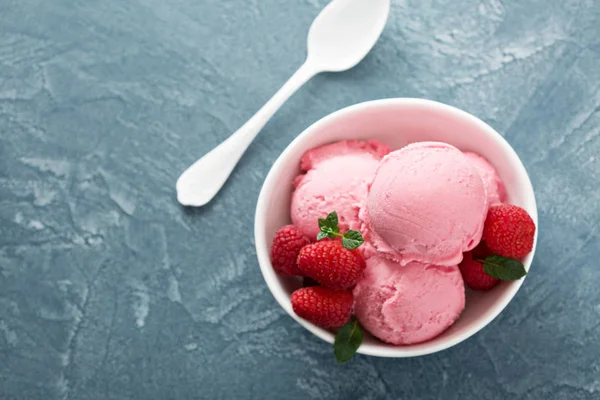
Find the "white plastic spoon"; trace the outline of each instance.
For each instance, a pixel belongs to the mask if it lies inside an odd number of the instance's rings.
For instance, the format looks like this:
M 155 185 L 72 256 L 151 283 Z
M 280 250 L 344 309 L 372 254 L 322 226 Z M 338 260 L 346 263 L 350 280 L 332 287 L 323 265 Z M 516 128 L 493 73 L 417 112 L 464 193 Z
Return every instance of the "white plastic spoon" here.
M 248 121 L 237 131 L 227 139 L 192 165 L 179 177 L 176 186 L 178 200 L 183 206 L 202 206 L 209 202 L 221 188 L 248 147 L 259 132 L 286 100 L 311 78 L 318 73 L 327 71 L 334 72 L 347 70 L 359 63 L 373 47 L 382 32 L 389 14 L 390 0 L 334 0 L 325 7 L 312 23 L 308 36 L 308 55 L 306 61 L 272 98 Z

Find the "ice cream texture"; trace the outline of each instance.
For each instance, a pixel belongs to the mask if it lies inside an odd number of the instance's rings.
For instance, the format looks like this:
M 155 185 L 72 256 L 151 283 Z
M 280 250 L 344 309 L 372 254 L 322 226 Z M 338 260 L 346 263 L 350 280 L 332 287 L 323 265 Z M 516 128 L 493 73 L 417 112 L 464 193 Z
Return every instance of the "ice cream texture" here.
M 351 229 L 357 229 L 361 226 L 358 216 L 361 202 L 367 194 L 368 185 L 372 179 L 380 161 L 390 150 L 388 146 L 374 140 L 364 141 L 350 140 L 329 144 L 312 149 L 306 152 L 301 159 L 301 167 L 302 173 L 298 175 L 294 182 L 295 189 L 292 195 L 291 208 L 291 218 L 294 225 L 310 238 L 314 240 L 319 231 L 318 218 L 325 218 L 331 211 L 337 211 L 340 229 L 344 231 Z
M 506 189 L 497 171 L 484 157 L 472 152 L 462 152 L 450 144 L 438 142 L 416 142 L 392 152 L 387 146 L 376 141 L 341 141 L 306 151 L 301 160 L 301 174 L 295 178 L 291 206 L 291 221 L 313 241 L 319 231 L 317 220 L 332 211 L 338 211 L 340 230 L 357 229 L 366 237 L 360 251 L 366 262 L 366 269 L 353 290 L 355 315 L 362 326 L 382 341 L 396 345 L 418 344 L 433 339 L 451 326 L 460 316 L 465 306 L 465 286 L 458 266 L 464 253 L 480 244 L 484 224 L 489 206 L 506 201 Z
M 480 242 L 485 218 L 488 208 L 488 200 L 484 183 L 477 169 L 460 150 L 448 144 L 439 142 L 420 142 L 411 144 L 384 157 L 379 165 L 360 214 L 363 223 L 363 233 L 379 253 L 404 266 L 414 261 L 443 266 L 456 266 L 462 259 L 462 253 L 473 248 Z
M 490 163 L 488 160 L 478 154 L 471 152 L 465 152 L 464 154 L 468 159 L 476 168 L 483 181 L 488 197 L 489 206 L 505 202 L 506 198 L 506 191 L 502 180 L 494 167 Z
M 375 336 L 383 341 L 397 345 L 406 345 L 420 343 L 431 339 L 442 333 L 458 319 L 465 306 L 465 291 L 462 277 L 457 266 L 447 267 L 414 262 L 402 266 L 384 257 L 375 256 L 367 259 L 367 267 L 362 278 L 353 290 L 355 315 L 362 326 Z

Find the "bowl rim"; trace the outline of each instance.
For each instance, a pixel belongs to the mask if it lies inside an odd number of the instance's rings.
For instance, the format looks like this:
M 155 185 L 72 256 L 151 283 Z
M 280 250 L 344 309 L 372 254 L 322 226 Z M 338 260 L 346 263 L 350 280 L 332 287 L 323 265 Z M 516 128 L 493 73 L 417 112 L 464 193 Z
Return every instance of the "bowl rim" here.
M 269 195 L 278 183 L 274 179 L 293 150 L 311 137 L 312 132 L 319 130 L 323 126 L 337 119 L 342 119 L 356 112 L 388 106 L 418 106 L 429 107 L 435 112 L 449 113 L 466 120 L 491 137 L 514 162 L 514 166 L 523 182 L 524 189 L 527 193 L 527 208 L 537 228 L 535 232 L 533 249 L 523 262 L 525 269 L 529 271 L 535 253 L 539 231 L 537 205 L 531 181 L 520 158 L 510 144 L 498 132 L 485 122 L 471 114 L 456 107 L 432 100 L 417 98 L 387 98 L 358 103 L 338 110 L 323 117 L 310 125 L 286 147 L 269 170 L 259 194 L 256 208 L 254 232 L 257 257 L 262 274 L 267 286 L 278 303 L 293 319 L 316 336 L 329 343 L 334 344 L 334 334 L 299 317 L 292 310 L 288 294 L 278 282 L 276 274 L 271 264 L 269 246 L 262 232 L 269 207 Z M 392 348 L 381 347 L 377 344 L 362 344 L 357 352 L 361 354 L 381 357 L 400 358 L 421 356 L 441 351 L 463 342 L 484 328 L 502 312 L 514 297 L 524 282 L 526 276 L 521 280 L 512 282 L 509 287 L 495 303 L 485 318 L 478 319 L 468 327 L 461 334 L 447 340 L 428 345 L 429 342 Z

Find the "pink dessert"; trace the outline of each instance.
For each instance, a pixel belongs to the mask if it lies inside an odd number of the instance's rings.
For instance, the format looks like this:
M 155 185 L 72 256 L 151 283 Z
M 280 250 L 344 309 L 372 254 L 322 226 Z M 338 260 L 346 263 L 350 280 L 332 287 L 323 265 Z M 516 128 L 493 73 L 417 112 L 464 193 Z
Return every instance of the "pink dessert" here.
M 449 144 L 438 142 L 417 142 L 391 152 L 387 146 L 375 141 L 342 141 L 309 150 L 301 159 L 302 172 L 294 181 L 295 190 L 292 196 L 291 217 L 294 224 L 302 233 L 314 240 L 319 232 L 318 220 L 334 210 L 338 213 L 340 233 L 352 229 L 361 231 L 365 240 L 358 250 L 365 260 L 366 268 L 353 289 L 354 313 L 359 323 L 372 334 L 383 341 L 397 345 L 417 344 L 433 339 L 447 329 L 458 319 L 465 307 L 465 282 L 458 266 L 465 252 L 472 250 L 480 243 L 489 206 L 504 202 L 506 198 L 505 187 L 495 168 L 484 158 L 474 153 L 464 153 Z M 319 258 L 304 260 L 321 274 L 332 274 L 321 263 L 333 256 L 324 250 Z M 482 271 L 468 270 L 473 282 L 482 280 L 476 273 L 486 273 L 481 265 L 475 265 Z M 310 311 L 318 315 L 324 309 L 320 304 Z M 330 264 L 339 266 L 334 259 Z
M 487 159 L 473 152 L 465 152 L 464 154 L 468 159 L 477 169 L 482 179 L 487 191 L 489 206 L 502 203 L 506 200 L 506 193 L 504 185 L 495 168 L 491 165 Z
M 381 159 L 390 151 L 389 147 L 374 140 L 368 141 L 342 141 L 326 145 L 307 151 L 301 159 L 301 168 L 303 172 L 294 180 L 295 190 L 292 195 L 291 210 L 291 218 L 294 225 L 314 241 L 319 231 L 318 218 L 324 218 L 329 213 L 335 210 L 339 218 L 341 230 L 356 229 L 360 227 L 360 222 L 358 216 L 361 202 L 367 194 L 368 184 L 372 179 Z
M 363 326 L 375 336 L 386 342 L 397 345 L 405 345 L 419 343 L 432 339 L 442 333 L 458 319 L 465 306 L 465 294 L 463 280 L 457 267 L 445 267 L 413 262 L 403 267 L 384 257 L 375 256 L 367 260 L 367 267 L 362 278 L 353 290 L 355 315 Z
M 480 242 L 488 205 L 486 190 L 478 171 L 460 151 L 449 144 L 437 142 L 421 142 L 411 144 L 384 157 L 376 171 L 360 216 L 364 222 L 363 231 L 376 249 L 390 259 L 404 265 L 414 261 L 445 266 L 456 266 L 462 259 L 462 253 L 473 248 Z

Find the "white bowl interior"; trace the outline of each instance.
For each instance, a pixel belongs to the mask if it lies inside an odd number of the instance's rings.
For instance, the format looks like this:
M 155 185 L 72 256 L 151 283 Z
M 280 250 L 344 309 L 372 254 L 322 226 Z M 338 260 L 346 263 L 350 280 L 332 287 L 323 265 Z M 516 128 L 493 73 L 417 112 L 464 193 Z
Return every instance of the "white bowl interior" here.
M 505 184 L 508 196 L 508 202 L 525 208 L 537 224 L 537 210 L 531 182 L 519 158 L 507 142 L 487 124 L 465 112 L 437 102 L 418 99 L 387 99 L 363 103 L 343 109 L 324 118 L 309 127 L 288 146 L 273 166 L 266 179 L 258 200 L 255 223 L 255 239 L 259 263 L 267 285 L 280 305 L 296 320 L 320 338 L 332 343 L 335 335 L 296 316 L 291 307 L 290 294 L 302 285 L 300 279 L 281 276 L 273 271 L 269 258 L 270 243 L 276 230 L 290 222 L 289 209 L 293 178 L 299 173 L 299 160 L 305 151 L 320 145 L 340 140 L 353 139 L 376 139 L 391 146 L 393 150 L 418 141 L 441 141 L 451 144 L 464 151 L 473 151 L 485 157 L 494 165 Z M 489 292 L 467 291 L 466 308 L 457 322 L 449 329 L 431 341 L 411 346 L 395 346 L 384 343 L 367 335 L 358 353 L 388 357 L 408 357 L 432 353 L 459 343 L 480 330 L 501 312 L 515 295 L 523 280 L 512 282 L 503 282 Z M 524 260 L 525 268 L 529 269 L 535 248 Z

